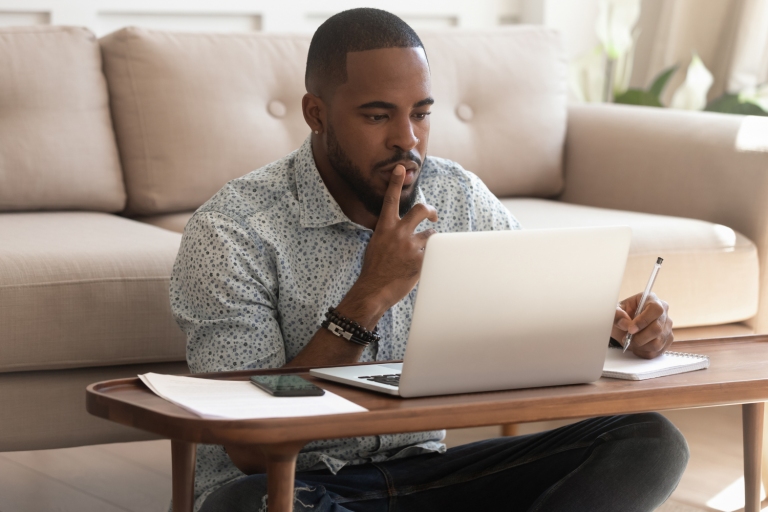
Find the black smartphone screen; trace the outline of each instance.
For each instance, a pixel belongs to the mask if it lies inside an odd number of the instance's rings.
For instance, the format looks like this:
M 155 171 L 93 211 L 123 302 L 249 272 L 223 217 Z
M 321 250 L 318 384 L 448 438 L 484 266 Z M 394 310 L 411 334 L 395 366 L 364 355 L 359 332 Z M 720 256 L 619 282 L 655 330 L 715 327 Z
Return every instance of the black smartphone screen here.
M 250 376 L 251 383 L 275 396 L 320 396 L 324 394 L 324 390 L 298 376 L 292 375 L 269 375 L 265 376 Z

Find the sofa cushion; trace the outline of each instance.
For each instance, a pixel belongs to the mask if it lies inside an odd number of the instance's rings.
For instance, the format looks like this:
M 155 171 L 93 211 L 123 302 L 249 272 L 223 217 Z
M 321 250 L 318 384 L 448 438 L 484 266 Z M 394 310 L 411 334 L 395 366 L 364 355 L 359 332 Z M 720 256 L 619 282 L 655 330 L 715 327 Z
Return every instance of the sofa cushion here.
M 0 373 L 0 431 L 0 453 L 8 451 L 53 449 L 65 447 L 156 439 L 158 436 L 149 432 L 102 419 L 87 412 L 84 399 L 86 386 L 96 382 L 124 378 L 134 378 L 139 374 L 151 372 L 169 374 L 190 373 L 184 360 L 179 362 L 154 363 L 31 372 Z
M 723 324 L 712 326 L 706 326 L 682 328 L 673 328 L 674 337 L 674 341 L 681 341 L 698 339 L 721 338 L 754 335 L 756 330 L 745 322 L 739 322 L 737 323 Z
M 749 239 L 727 227 L 698 220 L 590 207 L 537 199 L 504 199 L 503 203 L 526 229 L 620 225 L 629 225 L 633 232 L 629 256 L 621 289 L 621 299 L 643 291 L 656 259 L 659 255 L 665 259 L 653 291 L 670 305 L 670 314 L 677 328 L 724 324 L 748 319 L 756 314 L 758 297 L 758 276 L 759 272 L 756 246 Z
M 109 214 L 89 212 L 0 213 L 0 308 L 0 355 L 0 372 L 36 370 L 185 360 L 185 336 L 175 323 L 170 312 L 169 289 L 170 272 L 182 238 L 179 234 Z
M 101 68 L 101 58 L 97 39 L 87 29 L 70 27 L 31 26 L 0 29 L 0 211 L 75 209 L 110 212 L 123 210 L 125 200 L 125 191 L 110 116 L 106 84 Z
M 280 158 L 298 148 L 309 132 L 301 111 L 301 99 L 304 94 L 304 69 L 310 36 L 282 36 L 259 34 L 205 34 L 177 33 L 126 28 L 101 39 L 105 73 L 109 86 L 114 123 L 128 190 L 128 212 L 149 215 L 196 209 L 227 182 Z
M 301 111 L 306 58 L 310 37 L 267 34 L 189 34 L 126 28 L 101 39 L 115 128 L 128 190 L 128 213 L 147 216 L 196 209 L 227 182 L 295 151 L 309 132 Z M 423 39 L 431 66 L 434 97 L 430 154 L 453 159 L 480 176 L 496 195 L 554 195 L 562 189 L 562 153 L 566 124 L 566 61 L 557 33 L 545 28 L 521 27 L 507 30 L 423 35 Z
M 424 34 L 422 38 L 430 64 L 433 94 L 436 101 L 432 108 L 429 154 L 453 160 L 479 176 L 493 193 L 500 197 L 519 196 L 549 197 L 559 193 L 563 185 L 562 164 L 567 118 L 567 60 L 560 38 L 555 31 L 542 27 L 522 26 L 490 31 L 467 31 Z
M 184 212 L 142 217 L 136 217 L 133 219 L 142 222 L 165 229 L 179 233 L 183 233 L 185 227 L 189 220 L 195 212 L 193 211 Z

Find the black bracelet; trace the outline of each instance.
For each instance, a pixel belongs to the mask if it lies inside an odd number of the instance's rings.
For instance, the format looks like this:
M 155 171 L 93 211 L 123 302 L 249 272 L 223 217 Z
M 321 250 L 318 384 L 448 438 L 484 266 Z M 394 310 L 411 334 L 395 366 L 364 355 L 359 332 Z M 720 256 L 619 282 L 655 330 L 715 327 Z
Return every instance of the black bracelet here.
M 330 330 L 335 336 L 342 337 L 359 345 L 367 346 L 371 343 L 380 341 L 380 337 L 378 334 L 378 326 L 372 332 L 367 330 L 359 324 L 341 315 L 331 306 L 325 314 L 326 320 L 321 324 L 323 328 Z

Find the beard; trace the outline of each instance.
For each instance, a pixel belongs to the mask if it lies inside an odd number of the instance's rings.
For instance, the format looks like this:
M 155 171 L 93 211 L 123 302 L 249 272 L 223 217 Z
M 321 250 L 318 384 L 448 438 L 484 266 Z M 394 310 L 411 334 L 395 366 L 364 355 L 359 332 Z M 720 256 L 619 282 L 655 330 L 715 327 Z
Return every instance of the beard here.
M 380 216 L 383 205 L 384 195 L 376 192 L 370 182 L 366 180 L 360 168 L 351 161 L 339 144 L 333 129 L 329 124 L 327 132 L 327 154 L 330 164 L 341 178 L 345 181 L 368 212 L 376 216 Z M 410 211 L 415 204 L 418 196 L 416 192 L 420 178 L 419 174 L 408 196 L 401 192 L 399 208 L 399 214 L 401 218 Z M 414 161 L 421 169 L 421 161 L 413 151 L 399 152 L 389 159 L 378 163 L 373 166 L 373 171 L 401 161 Z

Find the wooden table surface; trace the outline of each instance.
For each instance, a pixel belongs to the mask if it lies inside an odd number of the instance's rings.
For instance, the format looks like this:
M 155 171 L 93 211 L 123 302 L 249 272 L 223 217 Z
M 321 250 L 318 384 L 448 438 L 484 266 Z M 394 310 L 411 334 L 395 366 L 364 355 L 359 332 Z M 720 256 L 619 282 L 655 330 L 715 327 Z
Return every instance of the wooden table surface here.
M 322 387 L 366 408 L 370 412 L 324 416 L 246 420 L 203 419 L 155 395 L 138 378 L 122 379 L 93 384 L 87 387 L 87 410 L 94 415 L 161 435 L 177 442 L 176 449 L 180 461 L 189 457 L 195 443 L 259 445 L 263 447 L 287 447 L 277 459 L 287 461 L 285 453 L 297 452 L 305 443 L 313 440 L 449 428 L 458 428 L 675 409 L 768 401 L 768 335 L 676 342 L 673 351 L 710 355 L 710 369 L 642 381 L 604 379 L 588 384 L 420 398 L 402 398 L 380 394 L 310 377 L 306 368 L 232 372 L 194 375 L 202 378 L 244 380 L 255 374 L 296 373 Z M 750 428 L 762 427 L 762 402 L 759 411 L 750 409 Z M 286 466 L 279 474 L 291 475 Z M 189 460 L 185 460 L 184 471 L 189 471 Z M 752 442 L 760 442 L 751 430 Z M 189 481 L 182 492 L 189 493 Z M 270 492 L 270 510 L 274 509 Z M 268 470 L 268 482 L 273 473 Z

